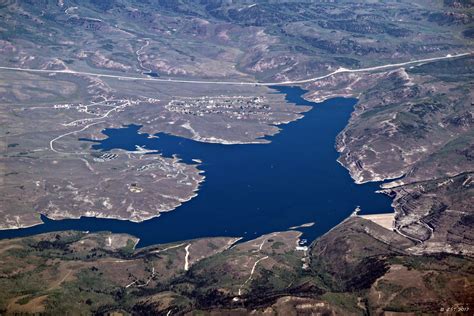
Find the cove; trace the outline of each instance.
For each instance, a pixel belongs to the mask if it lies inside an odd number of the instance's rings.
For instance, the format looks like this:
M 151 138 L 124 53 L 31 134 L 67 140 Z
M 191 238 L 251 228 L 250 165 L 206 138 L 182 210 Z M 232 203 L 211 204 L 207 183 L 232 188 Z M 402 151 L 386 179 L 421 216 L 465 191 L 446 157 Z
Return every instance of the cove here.
M 9 238 L 61 230 L 106 231 L 131 234 L 141 239 L 138 247 L 195 238 L 218 236 L 239 236 L 246 240 L 271 232 L 287 230 L 292 226 L 315 221 L 315 226 L 300 229 L 304 237 L 310 241 L 325 233 L 350 215 L 358 205 L 364 214 L 392 212 L 390 197 L 375 193 L 381 183 L 355 184 L 350 177 L 348 171 L 337 162 L 338 155 L 334 146 L 336 136 L 346 125 L 357 99 L 334 98 L 321 103 L 309 102 L 301 97 L 306 91 L 298 87 L 275 86 L 276 93 L 285 93 L 287 101 L 299 105 L 309 105 L 313 108 L 300 120 L 283 126 L 279 134 L 269 137 L 271 144 L 232 145 L 208 144 L 161 133 L 156 134 L 157 138 L 151 138 L 146 134 L 139 134 L 140 125 L 128 125 L 118 129 L 105 129 L 104 134 L 109 137 L 94 144 L 92 149 L 105 151 L 115 148 L 134 151 L 137 145 L 152 150 L 156 150 L 169 157 L 176 153 L 184 162 L 191 163 L 193 158 L 203 160 L 199 167 L 206 177 L 198 192 L 198 196 L 174 210 L 158 217 L 141 223 L 106 219 L 88 218 L 54 221 L 43 216 L 44 224 L 24 229 L 0 231 L 0 238 Z

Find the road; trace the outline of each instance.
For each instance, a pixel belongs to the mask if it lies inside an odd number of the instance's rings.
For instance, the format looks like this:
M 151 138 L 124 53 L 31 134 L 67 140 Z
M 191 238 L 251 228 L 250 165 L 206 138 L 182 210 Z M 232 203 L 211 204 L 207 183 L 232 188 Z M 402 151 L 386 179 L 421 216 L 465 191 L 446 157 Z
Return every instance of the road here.
M 240 296 L 242 295 L 242 291 L 243 287 L 252 280 L 254 273 L 259 262 L 260 262 L 269 258 L 269 256 L 265 256 L 257 260 L 254 264 L 251 270 L 250 275 L 246 281 L 242 284 L 238 290 L 238 296 Z
M 138 77 L 95 73 L 70 70 L 57 70 L 35 69 L 21 68 L 0 66 L 0 69 L 6 70 L 39 73 L 52 73 L 75 74 L 107 78 L 115 78 L 121 80 L 146 81 L 166 82 L 177 83 L 207 84 L 226 85 L 242 85 L 261 86 L 284 85 L 289 85 L 309 83 L 327 78 L 339 73 L 352 73 L 369 72 L 416 64 L 448 59 L 452 59 L 473 54 L 473 52 L 466 52 L 468 53 L 452 54 L 454 55 L 449 54 L 444 56 L 416 60 L 399 63 L 389 64 L 365 68 L 355 69 L 340 68 L 335 71 L 322 76 L 300 80 L 275 82 L 255 82 L 221 81 L 193 80 L 187 80 L 183 79 Z
M 104 123 L 104 121 L 98 121 L 100 122 L 96 122 L 89 124 L 78 130 L 71 131 L 58 136 L 50 141 L 50 142 L 49 146 L 52 151 L 59 154 L 65 154 L 80 155 L 89 154 L 80 152 L 76 153 L 68 153 L 59 151 L 55 149 L 53 143 L 66 136 L 77 133 L 83 131 L 92 126 L 97 124 Z
M 191 245 L 192 244 L 188 244 L 185 248 L 186 253 L 185 257 L 185 261 L 184 270 L 187 271 L 189 270 L 189 258 L 190 252 L 189 254 L 189 249 Z
M 14 71 L 37 73 L 56 73 L 73 74 L 93 76 L 107 78 L 114 78 L 123 80 L 169 82 L 176 83 L 213 84 L 224 85 L 246 85 L 261 86 L 284 85 L 290 85 L 308 83 L 324 79 L 339 73 L 353 73 L 368 72 L 416 64 L 430 62 L 440 60 L 457 58 L 473 54 L 471 51 L 466 53 L 463 53 L 430 58 L 421 59 L 399 63 L 389 64 L 365 68 L 353 69 L 340 68 L 335 71 L 322 76 L 306 79 L 293 81 L 271 82 L 245 82 L 223 81 L 212 81 L 194 80 L 154 78 L 113 75 L 109 74 L 101 74 L 88 72 L 76 71 L 68 69 L 64 70 L 57 70 L 35 69 L 21 68 L 0 66 L 0 69 Z M 62 153 L 54 148 L 52 144 L 65 136 L 83 131 L 93 125 L 94 125 L 104 122 L 100 121 L 87 125 L 81 129 L 63 134 L 55 138 L 50 141 L 50 149 L 57 153 Z M 115 107 L 101 117 L 91 118 L 84 119 L 88 121 L 92 121 L 101 120 L 105 118 L 111 113 L 117 109 L 117 107 Z M 148 44 L 147 43 L 139 49 L 137 53 Z M 82 120 L 77 120 L 68 124 L 72 124 Z
M 420 244 L 424 243 L 423 242 L 423 241 L 417 238 L 409 236 L 401 232 L 398 227 L 394 227 L 394 231 L 400 235 L 406 238 L 416 242 Z
M 140 47 L 135 53 L 137 57 L 137 60 L 141 68 L 146 72 L 152 72 L 152 70 L 148 68 L 143 65 L 143 61 L 141 60 L 141 56 L 143 49 L 145 49 L 150 43 L 149 39 L 143 39 L 145 40 L 145 44 Z
M 180 243 L 182 244 L 175 245 L 159 250 L 152 251 L 149 253 L 159 253 L 167 251 L 173 249 L 180 247 L 185 245 L 185 243 Z

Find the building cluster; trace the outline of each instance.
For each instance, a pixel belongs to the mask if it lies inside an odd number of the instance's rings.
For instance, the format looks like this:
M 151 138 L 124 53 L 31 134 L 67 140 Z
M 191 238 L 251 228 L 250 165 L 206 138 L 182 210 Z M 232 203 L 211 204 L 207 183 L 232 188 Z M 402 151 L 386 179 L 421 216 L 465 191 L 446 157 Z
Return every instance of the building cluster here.
M 235 97 L 227 96 L 222 97 L 211 97 L 189 98 L 182 98 L 173 100 L 166 105 L 166 110 L 173 112 L 186 115 L 200 116 L 215 115 L 219 115 L 234 119 L 265 119 L 269 118 L 270 110 L 271 108 L 265 97 L 251 97 L 239 96 Z
M 117 154 L 113 153 L 105 153 L 100 156 L 93 159 L 96 162 L 104 162 L 116 159 L 118 156 Z

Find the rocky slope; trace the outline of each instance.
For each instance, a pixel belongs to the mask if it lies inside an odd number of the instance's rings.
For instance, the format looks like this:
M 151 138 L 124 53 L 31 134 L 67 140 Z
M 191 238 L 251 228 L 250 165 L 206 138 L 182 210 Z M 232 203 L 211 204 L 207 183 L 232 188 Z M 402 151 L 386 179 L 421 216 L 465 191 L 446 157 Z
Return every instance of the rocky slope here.
M 474 58 L 470 56 L 452 60 L 426 63 L 422 65 L 371 74 L 343 74 L 307 85 L 311 91 L 306 95 L 310 99 L 319 99 L 334 95 L 357 96 L 359 101 L 349 123 L 338 137 L 336 146 L 341 155 L 339 159 L 357 183 L 399 178 L 382 185 L 384 192 L 394 197 L 393 205 L 397 214 L 395 227 L 398 232 L 421 244 L 416 247 L 419 254 L 433 252 L 472 253 L 474 244 L 467 227 L 472 227 L 469 220 L 473 213 L 474 197 L 471 182 L 473 168 L 474 128 L 473 96 L 472 92 Z
M 145 315 L 154 314 L 193 315 L 302 315 L 318 313 L 334 315 L 362 315 L 387 312 L 437 313 L 444 308 L 466 309 L 474 303 L 471 293 L 474 289 L 473 257 L 436 253 L 420 256 L 416 255 L 416 242 L 359 217 L 351 217 L 314 242 L 309 249 L 297 247 L 300 233 L 293 231 L 272 233 L 234 246 L 237 238 L 206 238 L 134 250 L 137 240 L 133 236 L 105 233 L 92 234 L 73 232 L 52 233 L 0 242 L 0 309 L 2 313 L 90 314 Z

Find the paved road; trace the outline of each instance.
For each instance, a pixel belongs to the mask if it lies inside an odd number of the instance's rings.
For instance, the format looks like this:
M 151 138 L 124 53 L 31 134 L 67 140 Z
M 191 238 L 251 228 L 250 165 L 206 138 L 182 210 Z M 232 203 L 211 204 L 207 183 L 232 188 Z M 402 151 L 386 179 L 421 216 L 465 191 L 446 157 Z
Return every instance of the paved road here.
M 473 52 L 469 52 L 467 53 L 455 54 L 453 55 L 449 54 L 445 56 L 421 59 L 399 63 L 389 64 L 372 67 L 356 69 L 352 69 L 340 68 L 335 71 L 322 76 L 300 80 L 276 82 L 258 82 L 218 81 L 196 80 L 187 80 L 183 79 L 138 77 L 107 74 L 103 74 L 70 70 L 58 70 L 36 69 L 9 67 L 0 66 L 0 69 L 16 71 L 43 73 L 55 73 L 76 74 L 108 78 L 114 78 L 122 80 L 130 80 L 166 82 L 181 83 L 206 84 L 227 85 L 246 85 L 261 86 L 284 85 L 302 84 L 317 81 L 339 73 L 350 73 L 369 72 L 410 65 L 448 59 L 452 59 L 473 54 Z

